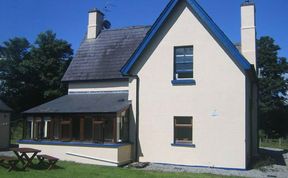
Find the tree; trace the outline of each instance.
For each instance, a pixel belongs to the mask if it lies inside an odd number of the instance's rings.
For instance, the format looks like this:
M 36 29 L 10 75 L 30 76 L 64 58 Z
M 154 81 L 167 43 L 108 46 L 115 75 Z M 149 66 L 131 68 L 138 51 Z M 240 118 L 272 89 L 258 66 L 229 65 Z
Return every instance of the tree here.
M 66 91 L 66 87 L 61 83 L 61 79 L 69 64 L 72 58 L 73 52 L 69 43 L 65 41 L 56 38 L 56 34 L 51 31 L 47 31 L 38 35 L 36 41 L 31 46 L 25 38 L 17 38 L 11 39 L 4 43 L 0 48 L 0 71 L 0 80 L 2 80 L 0 91 L 0 96 L 12 107 L 17 111 L 20 112 L 60 96 L 64 95 Z
M 287 59 L 283 57 L 278 57 L 278 52 L 280 48 L 271 37 L 266 36 L 260 38 L 257 42 L 258 67 L 260 72 L 259 81 L 259 106 L 261 127 L 264 129 L 271 135 L 276 133 L 281 135 L 286 134 L 287 131 L 279 129 L 284 125 L 282 124 L 287 124 L 288 116 L 285 121 L 284 117 L 279 117 L 279 113 L 286 114 L 287 107 L 286 102 L 287 98 L 288 82 L 287 78 L 285 78 L 285 74 L 288 72 L 288 68 Z

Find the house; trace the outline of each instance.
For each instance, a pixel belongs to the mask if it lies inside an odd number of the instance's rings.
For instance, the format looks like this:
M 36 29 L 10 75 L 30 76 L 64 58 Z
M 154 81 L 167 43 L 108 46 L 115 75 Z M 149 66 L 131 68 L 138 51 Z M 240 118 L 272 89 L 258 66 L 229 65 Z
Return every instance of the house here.
M 10 115 L 12 111 L 13 110 L 9 107 L 0 99 L 0 149 L 4 148 L 8 148 L 10 144 Z
M 137 26 L 118 29 L 103 29 L 104 14 L 96 9 L 89 12 L 89 23 L 86 37 L 69 67 L 62 80 L 70 86 L 67 95 L 24 112 L 26 124 L 24 139 L 19 141 L 21 147 L 34 147 L 62 159 L 84 163 L 117 166 L 123 165 L 133 161 L 195 166 L 236 169 L 247 169 L 252 157 L 257 154 L 257 95 L 256 64 L 256 43 L 255 6 L 253 2 L 245 1 L 241 6 L 241 45 L 240 52 L 195 0 L 171 0 L 152 26 Z

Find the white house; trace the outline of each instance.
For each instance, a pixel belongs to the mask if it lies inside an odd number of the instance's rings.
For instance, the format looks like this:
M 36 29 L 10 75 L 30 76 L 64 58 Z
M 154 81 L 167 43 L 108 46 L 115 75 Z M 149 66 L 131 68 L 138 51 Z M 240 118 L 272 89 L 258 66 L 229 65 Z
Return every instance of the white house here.
M 1 99 L 0 102 L 0 150 L 3 149 L 7 149 L 9 147 L 10 143 L 10 115 L 12 111 L 12 109 L 5 104 Z
M 95 9 L 89 12 L 89 23 L 86 37 L 63 78 L 69 85 L 68 95 L 24 112 L 27 122 L 26 133 L 23 139 L 19 141 L 21 147 L 34 147 L 46 153 L 63 159 L 85 163 L 119 166 L 134 161 L 234 169 L 247 169 L 252 157 L 257 154 L 257 95 L 256 64 L 256 43 L 255 6 L 253 2 L 245 1 L 241 6 L 241 52 L 234 45 L 195 0 L 171 0 L 152 26 L 136 26 L 119 29 L 103 29 L 104 17 L 103 13 Z

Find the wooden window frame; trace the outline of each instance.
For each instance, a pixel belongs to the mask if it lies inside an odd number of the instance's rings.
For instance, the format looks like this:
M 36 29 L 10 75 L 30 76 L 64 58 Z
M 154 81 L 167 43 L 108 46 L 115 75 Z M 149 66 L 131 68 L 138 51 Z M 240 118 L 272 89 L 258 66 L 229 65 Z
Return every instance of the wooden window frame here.
M 189 116 L 175 116 L 173 120 L 174 124 L 173 125 L 174 133 L 174 137 L 173 139 L 174 145 L 193 145 L 193 117 Z M 177 129 L 175 128 L 191 128 L 191 140 L 189 140 L 186 142 L 183 141 L 183 142 L 177 140 L 176 135 L 176 131 Z M 191 119 L 191 124 L 177 124 L 177 119 L 181 119 L 179 118 L 187 118 Z

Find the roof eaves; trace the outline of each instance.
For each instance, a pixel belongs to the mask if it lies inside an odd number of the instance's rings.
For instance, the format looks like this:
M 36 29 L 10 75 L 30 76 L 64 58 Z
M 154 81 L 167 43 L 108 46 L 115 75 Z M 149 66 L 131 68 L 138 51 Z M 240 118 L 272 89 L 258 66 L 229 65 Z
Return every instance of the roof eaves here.
M 123 75 L 127 75 L 134 64 L 138 58 L 142 53 L 154 36 L 158 31 L 168 16 L 175 6 L 177 4 L 178 0 L 171 0 L 162 12 L 150 29 L 145 37 L 136 50 L 132 55 L 128 61 L 126 63 L 121 69 L 120 71 Z

